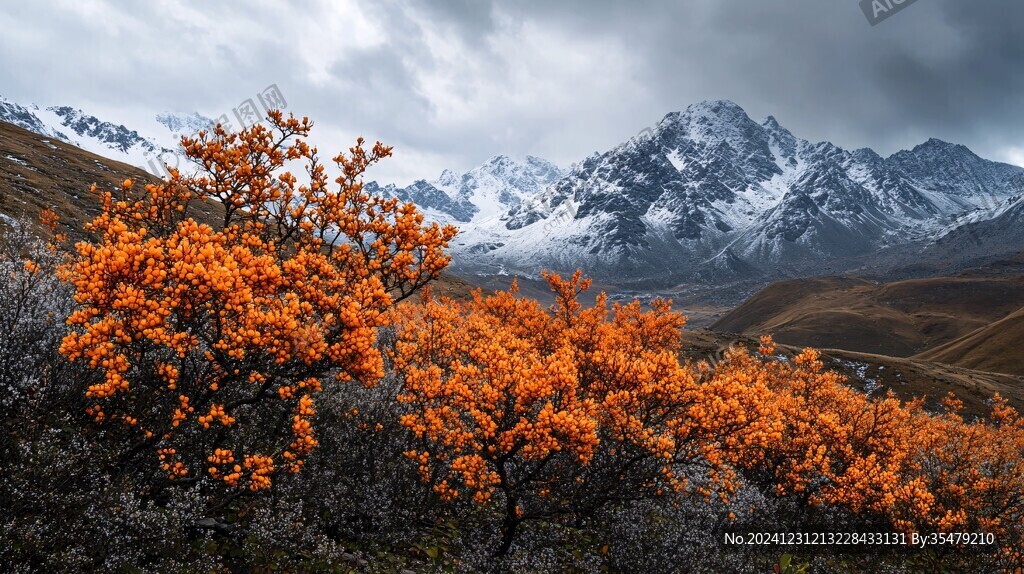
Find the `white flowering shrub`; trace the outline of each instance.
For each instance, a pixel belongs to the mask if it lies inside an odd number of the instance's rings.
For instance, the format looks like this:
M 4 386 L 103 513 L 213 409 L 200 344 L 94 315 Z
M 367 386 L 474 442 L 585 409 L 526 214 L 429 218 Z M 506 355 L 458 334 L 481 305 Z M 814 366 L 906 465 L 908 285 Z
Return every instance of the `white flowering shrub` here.
M 66 332 L 64 322 L 71 310 L 73 304 L 68 288 L 59 281 L 54 272 L 60 260 L 60 254 L 49 247 L 32 233 L 26 221 L 4 220 L 6 228 L 0 241 L 0 282 L 0 405 L 9 410 L 17 401 L 22 401 L 52 378 L 49 370 L 56 362 L 58 345 Z

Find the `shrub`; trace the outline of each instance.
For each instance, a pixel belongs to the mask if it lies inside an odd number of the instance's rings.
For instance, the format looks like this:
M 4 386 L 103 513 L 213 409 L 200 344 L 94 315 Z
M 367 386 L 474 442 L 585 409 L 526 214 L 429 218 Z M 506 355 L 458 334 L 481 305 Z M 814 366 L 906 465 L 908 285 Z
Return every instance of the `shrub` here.
M 102 213 L 88 226 L 95 239 L 77 243 L 75 256 L 63 272 L 80 307 L 67 320 L 72 329 L 60 349 L 72 361 L 83 361 L 104 376 L 88 388 L 89 414 L 98 422 L 119 426 L 125 464 L 144 454 L 162 469 L 166 482 L 196 482 L 208 477 L 233 489 L 264 490 L 277 474 L 299 472 L 305 458 L 317 445 L 312 422 L 323 377 L 372 384 L 384 374 L 382 360 L 373 343 L 390 307 L 436 277 L 449 261 L 443 249 L 456 232 L 451 227 L 425 226 L 415 208 L 363 194 L 360 179 L 365 169 L 391 153 L 379 143 L 367 152 L 360 141 L 348 153 L 333 158 L 341 174 L 332 190 L 315 149 L 304 143 L 312 124 L 272 112 L 270 129 L 257 125 L 232 135 L 219 128 L 182 142 L 198 172 L 186 177 L 173 170 L 167 182 L 148 186 L 137 200 L 104 194 Z M 224 220 L 215 228 L 184 215 L 192 201 L 221 203 Z M 301 162 L 309 180 L 302 185 L 285 167 Z M 122 186 L 129 193 L 134 183 L 129 180 Z

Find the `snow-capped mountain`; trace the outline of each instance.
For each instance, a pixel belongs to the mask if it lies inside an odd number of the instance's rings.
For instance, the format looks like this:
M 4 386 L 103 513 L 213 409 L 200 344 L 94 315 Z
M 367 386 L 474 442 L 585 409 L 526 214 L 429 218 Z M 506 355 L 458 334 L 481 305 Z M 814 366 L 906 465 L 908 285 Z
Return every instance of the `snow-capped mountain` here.
M 67 106 L 54 106 L 44 107 L 33 104 L 23 105 L 0 97 L 0 121 L 5 121 L 45 136 L 66 142 L 101 156 L 126 163 L 160 175 L 163 164 L 175 161 L 180 136 L 193 134 L 211 125 L 212 120 L 195 113 L 190 114 L 171 112 L 157 114 L 153 123 L 143 133 L 115 122 L 105 121 L 80 109 Z
M 792 134 L 771 117 L 758 124 L 733 102 L 715 101 L 692 105 L 682 112 L 668 114 L 657 126 L 603 154 L 595 154 L 573 167 L 565 177 L 498 217 L 469 224 L 455 246 L 457 264 L 479 273 L 514 272 L 532 275 L 544 267 L 567 271 L 579 267 L 607 281 L 655 284 L 686 282 L 712 283 L 756 277 L 768 278 L 842 270 L 861 264 L 864 256 L 883 249 L 930 241 L 969 212 L 995 214 L 996 207 L 1021 191 L 1015 179 L 1024 174 L 1023 168 L 981 159 L 965 147 L 934 140 L 884 158 L 869 149 L 848 151 L 826 142 L 813 144 Z
M 473 204 L 453 197 L 433 184 L 421 179 L 406 187 L 400 188 L 393 184 L 381 186 L 375 181 L 364 183 L 364 190 L 372 195 L 377 195 L 389 198 L 396 198 L 403 202 L 413 202 L 433 220 L 445 223 L 467 222 L 471 220 L 477 209 Z
M 0 97 L 0 120 L 4 121 L 44 136 L 71 143 L 71 139 L 67 135 L 44 122 L 38 116 L 39 109 L 36 105 L 26 107 Z
M 461 231 L 452 246 L 455 268 L 469 273 L 537 275 L 543 267 L 567 272 L 579 268 L 606 282 L 639 289 L 667 287 L 684 283 L 711 285 L 838 272 L 858 268 L 897 268 L 919 260 L 941 265 L 1024 251 L 1024 168 L 985 160 L 963 146 L 934 139 L 884 158 L 870 149 L 845 150 L 827 142 L 813 143 L 794 135 L 771 116 L 757 123 L 733 102 L 710 100 L 667 115 L 656 126 L 603 153 L 596 153 L 565 170 L 532 155 L 519 162 L 501 154 L 464 174 L 446 170 L 432 181 L 420 180 L 406 187 L 367 182 L 366 191 L 416 203 L 433 219 L 457 225 Z M 174 151 L 180 136 L 208 127 L 212 121 L 198 114 L 161 113 L 141 132 L 67 106 L 22 105 L 0 98 L 0 119 L 101 155 L 155 172 Z
M 170 112 L 163 112 L 154 116 L 157 122 L 168 129 L 175 136 L 191 136 L 203 130 L 207 130 L 214 124 L 213 120 L 195 112 L 190 113 Z
M 520 204 L 525 198 L 535 195 L 562 177 L 563 173 L 556 165 L 537 157 L 527 156 L 522 163 L 503 155 L 493 157 L 483 164 L 463 174 L 445 170 L 434 181 L 419 180 L 402 189 L 392 184 L 382 186 L 375 182 L 368 182 L 364 187 L 368 192 L 415 203 L 435 219 L 460 225 L 472 222 L 476 223 L 488 221 L 501 215 Z
M 957 218 L 955 222 L 942 229 L 935 240 L 928 243 L 917 256 L 917 261 L 934 262 L 962 267 L 989 259 L 998 259 L 1003 256 L 1024 252 L 1024 174 L 1019 174 L 1009 181 L 1015 194 L 992 207 L 975 209 Z

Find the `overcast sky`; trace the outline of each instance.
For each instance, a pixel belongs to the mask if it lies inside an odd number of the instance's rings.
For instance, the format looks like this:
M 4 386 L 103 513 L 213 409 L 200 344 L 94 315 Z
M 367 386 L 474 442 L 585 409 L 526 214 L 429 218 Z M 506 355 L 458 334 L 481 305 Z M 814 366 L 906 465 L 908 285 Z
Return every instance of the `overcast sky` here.
M 847 148 L 872 147 L 884 155 L 934 136 L 967 145 L 982 156 L 1024 165 L 1024 6 L 1020 0 L 921 0 L 872 28 L 855 0 L 502 0 L 390 0 L 299 2 L 265 1 L 202 2 L 70 0 L 61 2 L 7 2 L 0 5 L 0 95 L 22 103 L 65 104 L 127 123 L 165 110 L 196 111 L 215 118 L 273 82 L 279 86 L 292 113 L 309 116 L 318 124 L 312 139 L 323 151 L 345 149 L 358 134 L 396 146 L 395 156 L 370 175 L 375 179 L 405 183 L 419 177 L 434 178 L 443 167 L 466 170 L 497 154 L 542 156 L 565 166 L 595 151 L 606 150 L 656 122 L 667 113 L 704 99 L 733 99 L 757 121 L 771 114 L 797 135 L 814 141 L 827 140 Z

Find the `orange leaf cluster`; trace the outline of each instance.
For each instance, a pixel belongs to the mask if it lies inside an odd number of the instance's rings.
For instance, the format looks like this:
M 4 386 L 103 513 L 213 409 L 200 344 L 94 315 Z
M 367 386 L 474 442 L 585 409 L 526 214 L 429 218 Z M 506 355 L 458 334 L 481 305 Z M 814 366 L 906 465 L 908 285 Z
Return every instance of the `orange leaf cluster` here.
M 743 466 L 769 478 L 777 494 L 799 496 L 812 505 L 831 505 L 887 518 L 901 531 L 948 532 L 988 532 L 1020 542 L 1024 529 L 1024 425 L 1022 418 L 997 394 L 989 420 L 965 421 L 958 413 L 962 403 L 950 396 L 943 401 L 945 412 L 937 415 L 925 411 L 921 400 L 904 404 L 891 395 L 872 399 L 842 384 L 842 377 L 825 369 L 816 351 L 808 349 L 788 362 L 757 360 L 756 369 L 773 391 L 771 408 L 775 434 L 764 449 L 746 454 L 740 459 Z M 776 351 L 770 339 L 764 339 L 761 353 L 770 356 Z
M 495 488 L 509 488 L 509 465 L 544 464 L 556 458 L 580 467 L 590 464 L 602 446 L 656 462 L 661 471 L 651 489 L 684 489 L 687 482 L 673 473 L 673 466 L 701 461 L 720 473 L 722 487 L 730 486 L 728 467 L 738 455 L 741 446 L 767 439 L 762 413 L 768 390 L 760 380 L 714 376 L 679 359 L 682 316 L 671 311 L 669 302 L 657 301 L 645 312 L 638 303 L 609 306 L 603 293 L 592 308 L 584 309 L 577 298 L 590 284 L 578 274 L 567 280 L 555 274 L 546 275 L 558 302 L 550 313 L 535 301 L 515 297 L 515 289 L 486 296 L 479 293 L 466 306 L 450 301 L 428 300 L 417 309 L 405 309 L 399 321 L 400 336 L 394 352 L 395 370 L 401 375 L 404 391 L 398 399 L 410 407 L 400 422 L 426 443 L 425 450 L 407 453 L 419 463 L 424 479 L 440 480 L 438 491 L 450 499 L 464 487 L 476 501 L 488 501 Z
M 904 404 L 891 395 L 873 399 L 852 389 L 810 349 L 781 360 L 771 338 L 764 338 L 756 352 L 737 346 L 716 365 L 682 362 L 680 330 L 685 319 L 660 300 L 644 311 L 637 302 L 609 307 L 603 293 L 589 309 L 578 298 L 590 284 L 578 273 L 568 280 L 546 273 L 557 303 L 548 311 L 532 300 L 515 297 L 516 289 L 485 296 L 478 292 L 469 304 L 432 299 L 398 310 L 399 337 L 392 353 L 406 411 L 401 421 L 422 446 L 406 453 L 443 499 L 456 499 L 462 493 L 484 505 L 499 491 L 507 508 L 506 533 L 520 520 L 570 512 L 580 493 L 554 502 L 553 511 L 536 512 L 530 497 L 554 497 L 563 486 L 595 479 L 602 465 L 613 470 L 599 487 L 615 493 L 630 470 L 650 464 L 659 471 L 633 486 L 632 497 L 684 490 L 726 498 L 740 480 L 809 505 L 839 507 L 865 516 L 885 518 L 902 531 L 985 531 L 1019 543 L 1024 530 L 1024 419 L 997 396 L 990 420 L 964 421 L 956 400 L 947 400 L 944 414 L 928 413 L 920 400 Z M 710 481 L 688 486 L 684 475 L 692 467 L 702 468 Z
M 391 149 L 378 143 L 367 151 L 362 142 L 334 159 L 340 174 L 332 187 L 314 149 L 304 142 L 313 124 L 272 111 L 269 128 L 259 124 L 233 135 L 219 127 L 181 142 L 197 170 L 188 177 L 172 169 L 168 181 L 136 191 L 133 180 L 124 181 L 121 198 L 104 193 L 101 213 L 88 227 L 95 239 L 77 244 L 77 255 L 62 272 L 74 289 L 79 308 L 68 320 L 73 329 L 60 349 L 71 361 L 84 361 L 103 376 L 87 390 L 97 419 L 130 415 L 140 435 L 139 449 L 152 448 L 194 461 L 186 466 L 202 468 L 208 453 L 192 451 L 199 443 L 240 453 L 244 463 L 228 472 L 209 472 L 229 484 L 245 484 L 256 491 L 267 487 L 276 469 L 297 471 L 315 445 L 313 404 L 324 376 L 373 384 L 383 373 L 382 357 L 375 347 L 377 329 L 387 321 L 387 309 L 437 276 L 450 260 L 443 250 L 456 230 L 427 224 L 413 206 L 369 196 L 362 191 L 361 176 L 367 167 L 390 155 Z M 215 227 L 188 217 L 192 205 L 208 210 L 219 202 L 223 221 Z M 255 432 L 282 412 L 294 412 L 291 432 Z M 164 462 L 170 477 L 183 478 L 185 467 Z M 307 180 L 303 184 L 286 168 L 301 163 Z M 195 431 L 208 430 L 217 436 L 204 440 Z

